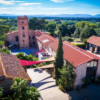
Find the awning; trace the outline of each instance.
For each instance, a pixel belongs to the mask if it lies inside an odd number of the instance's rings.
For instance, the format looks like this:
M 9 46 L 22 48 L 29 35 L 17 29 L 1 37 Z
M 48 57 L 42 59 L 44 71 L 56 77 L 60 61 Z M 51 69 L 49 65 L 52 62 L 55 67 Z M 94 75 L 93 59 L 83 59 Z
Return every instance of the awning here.
M 56 59 L 54 57 L 50 57 L 50 58 L 42 60 L 39 61 L 46 61 L 44 62 L 50 61 L 54 61 Z
M 45 51 L 42 47 L 42 49 L 34 54 L 38 55 L 38 53 L 41 53 Z
M 44 68 L 54 68 L 54 64 L 51 64 L 47 65 L 39 67 L 37 67 L 41 69 Z
M 22 66 L 26 66 L 33 65 L 45 62 L 46 61 L 31 61 L 23 60 L 19 59 L 20 62 Z
M 37 64 L 50 61 L 54 61 L 56 59 L 53 57 L 43 60 L 37 61 L 31 61 L 23 60 L 19 59 L 19 63 L 20 62 L 22 66 L 28 66 Z

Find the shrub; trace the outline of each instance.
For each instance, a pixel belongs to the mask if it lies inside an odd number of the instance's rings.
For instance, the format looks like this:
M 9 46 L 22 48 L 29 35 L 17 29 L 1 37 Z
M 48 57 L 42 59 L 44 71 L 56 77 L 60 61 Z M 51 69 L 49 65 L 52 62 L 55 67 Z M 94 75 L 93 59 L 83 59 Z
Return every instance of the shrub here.
M 58 82 L 59 85 L 63 86 L 64 89 L 68 91 L 72 89 L 73 87 L 73 83 L 74 85 L 76 75 L 74 69 L 74 67 L 69 63 L 70 64 L 66 63 L 66 65 L 64 65 L 62 69 L 58 70 L 60 71 L 61 77 Z
M 0 47 L 3 47 L 4 43 L 4 41 L 0 41 Z
M 67 41 L 72 42 L 74 40 L 72 38 L 68 37 L 67 36 Z
M 100 81 L 100 76 L 97 77 L 98 81 L 99 83 Z
M 87 44 L 82 43 L 84 44 L 77 44 L 71 43 L 74 45 L 83 49 L 85 49 L 86 45 Z
M 91 81 L 88 77 L 84 77 L 86 78 L 82 79 L 82 83 L 83 81 L 85 85 L 87 85 L 92 82 Z
M 55 79 L 56 78 L 55 73 L 56 72 L 52 72 L 51 76 Z
M 10 54 L 10 49 L 9 51 L 7 47 L 5 48 L 0 49 L 0 53 Z
M 65 90 L 61 84 L 59 84 L 59 89 L 64 92 L 65 92 Z

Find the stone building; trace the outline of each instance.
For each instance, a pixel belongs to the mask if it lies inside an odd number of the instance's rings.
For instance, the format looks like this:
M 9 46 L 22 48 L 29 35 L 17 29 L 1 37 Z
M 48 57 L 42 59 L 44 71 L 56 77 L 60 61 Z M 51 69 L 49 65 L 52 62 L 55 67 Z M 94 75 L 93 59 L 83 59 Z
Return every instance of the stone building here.
M 91 36 L 87 41 L 86 49 L 87 49 L 93 53 L 100 54 L 100 37 L 95 36 Z
M 28 17 L 26 16 L 20 16 L 22 17 L 17 17 L 17 20 L 18 30 L 16 31 L 11 32 L 11 31 L 6 34 L 6 41 L 8 41 L 9 42 L 11 46 L 15 45 L 19 47 L 20 48 L 27 48 L 36 46 L 36 42 L 35 35 L 41 34 L 44 33 L 38 30 L 29 30 L 28 23 Z
M 87 51 L 73 45 L 67 42 L 63 42 L 63 50 L 64 54 L 63 55 L 64 61 L 67 61 L 73 65 L 76 73 L 76 77 L 75 81 L 74 86 L 75 87 L 79 85 L 81 86 L 83 84 L 82 79 L 86 77 L 89 77 L 91 81 L 92 82 L 96 81 L 97 77 L 100 76 L 100 57 L 97 56 Z M 37 42 L 39 50 L 42 48 L 47 52 L 49 52 L 54 57 L 56 56 L 56 52 L 58 47 L 58 40 L 55 38 L 47 34 L 43 34 L 38 37 L 36 37 Z
M 64 61 L 67 61 L 73 65 L 76 73 L 76 77 L 74 87 L 79 86 L 77 85 L 82 85 L 83 83 L 82 84 L 82 79 L 86 77 L 89 77 L 92 82 L 93 82 L 98 78 L 96 77 L 100 76 L 100 57 L 97 56 L 89 52 L 75 46 L 67 42 L 63 42 L 63 49 L 64 53 L 63 55 Z M 39 50 L 43 49 L 47 52 L 50 53 L 54 58 L 56 55 L 56 53 L 58 45 L 58 39 L 55 38 L 49 35 L 44 33 L 45 32 L 30 30 L 28 30 L 28 19 L 25 15 L 24 17 L 20 17 L 16 18 L 18 19 L 18 31 L 13 32 L 9 32 L 6 36 L 7 36 L 7 41 L 8 41 L 12 44 L 17 41 L 20 48 L 27 48 L 32 46 L 37 45 L 37 46 Z M 91 42 L 86 41 L 89 43 Z
M 13 79 L 17 77 L 20 78 L 21 78 L 24 79 L 22 78 L 29 80 L 27 81 L 31 82 L 31 80 L 27 73 L 26 73 L 24 69 L 21 65 L 17 57 L 13 55 L 6 54 L 0 53 L 0 87 L 3 87 L 5 93 L 7 93 L 11 92 L 10 87 L 13 83 Z

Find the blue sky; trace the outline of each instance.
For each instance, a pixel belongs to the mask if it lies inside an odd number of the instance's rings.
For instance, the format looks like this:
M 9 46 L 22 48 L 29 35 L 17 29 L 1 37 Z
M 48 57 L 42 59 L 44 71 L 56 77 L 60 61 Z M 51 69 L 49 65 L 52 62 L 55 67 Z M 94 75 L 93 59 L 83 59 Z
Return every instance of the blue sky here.
M 93 15 L 100 14 L 100 0 L 0 0 L 0 14 L 11 14 L 24 15 L 28 15 L 43 14 L 89 14 Z

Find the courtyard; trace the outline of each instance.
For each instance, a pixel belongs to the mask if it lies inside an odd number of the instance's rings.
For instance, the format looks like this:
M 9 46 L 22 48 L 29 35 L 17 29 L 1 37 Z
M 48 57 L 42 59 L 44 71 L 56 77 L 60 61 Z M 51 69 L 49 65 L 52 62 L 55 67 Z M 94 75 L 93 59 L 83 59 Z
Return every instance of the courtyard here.
M 25 53 L 27 55 L 31 54 L 30 53 L 34 54 L 35 52 L 39 51 L 38 48 L 34 47 L 30 48 L 25 49 L 27 48 L 19 49 L 14 48 L 16 49 L 10 49 L 12 55 L 15 55 L 21 52 Z
M 89 100 L 100 100 L 100 85 L 98 85 L 92 84 L 87 87 L 87 88 L 79 90 L 80 91 L 73 90 L 69 92 L 65 93 L 64 93 L 61 91 L 60 91 L 58 87 L 55 83 L 55 81 L 46 70 L 34 69 L 27 69 L 27 72 L 30 77 L 32 80 L 32 85 L 33 85 L 37 88 L 41 95 L 42 99 L 39 100 L 85 100 L 83 99 L 87 96 Z

